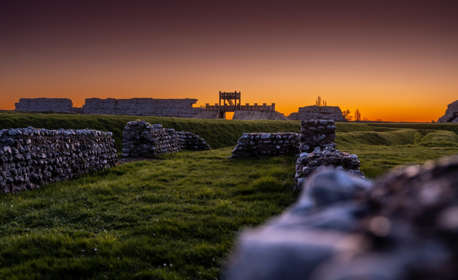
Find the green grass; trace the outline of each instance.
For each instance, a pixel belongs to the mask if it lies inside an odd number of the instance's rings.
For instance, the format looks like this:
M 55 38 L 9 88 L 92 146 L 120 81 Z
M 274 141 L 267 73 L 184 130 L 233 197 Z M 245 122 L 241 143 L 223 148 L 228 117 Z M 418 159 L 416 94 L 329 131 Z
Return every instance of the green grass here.
M 53 114 L 2 113 L 0 113 L 0 128 L 15 128 L 32 126 L 38 128 L 59 129 L 57 128 L 76 129 L 81 129 L 88 128 L 113 132 L 118 148 L 121 148 L 122 131 L 127 122 L 139 119 L 145 120 L 151 123 L 160 123 L 165 127 L 194 132 L 200 135 L 209 143 L 212 148 L 219 148 L 234 145 L 243 132 L 263 132 L 292 131 L 299 131 L 301 124 L 297 121 L 243 121 L 221 120 L 190 119 L 182 118 L 170 118 L 143 116 L 139 117 L 133 116 L 93 115 Z
M 105 171 L 75 180 L 48 185 L 36 190 L 13 194 L 0 194 L 0 279 L 218 279 L 221 266 L 231 249 L 236 235 L 244 227 L 256 225 L 281 212 L 295 201 L 297 194 L 292 191 L 295 157 L 277 157 L 257 159 L 227 159 L 238 136 L 246 130 L 292 130 L 298 128 L 299 122 L 239 121 L 200 120 L 161 118 L 145 118 L 150 121 L 163 123 L 165 126 L 194 131 L 206 136 L 213 145 L 227 147 L 201 152 L 181 152 L 149 161 L 130 162 Z M 336 141 L 339 149 L 358 154 L 361 160 L 363 172 L 372 178 L 395 166 L 412 163 L 419 163 L 445 155 L 458 153 L 458 138 L 453 125 L 444 130 L 442 125 L 403 127 L 347 123 L 339 123 Z M 18 126 L 92 128 L 121 131 L 125 122 L 136 117 L 52 115 L 1 114 L 0 128 Z

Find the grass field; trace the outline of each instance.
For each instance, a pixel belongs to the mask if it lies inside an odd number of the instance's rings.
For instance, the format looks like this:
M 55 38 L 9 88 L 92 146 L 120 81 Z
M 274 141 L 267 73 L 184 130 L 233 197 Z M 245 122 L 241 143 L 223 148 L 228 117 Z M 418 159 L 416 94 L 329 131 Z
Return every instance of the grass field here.
M 154 122 L 160 122 L 169 127 L 194 131 L 207 138 L 216 149 L 202 152 L 182 152 L 149 161 L 130 162 L 100 173 L 74 180 L 45 186 L 40 189 L 16 194 L 0 194 L 0 279 L 218 279 L 223 262 L 230 251 L 237 232 L 245 227 L 259 224 L 282 211 L 295 200 L 297 194 L 292 191 L 294 168 L 294 157 L 276 157 L 260 159 L 228 159 L 233 145 L 242 131 L 287 131 L 298 130 L 299 122 L 192 120 L 162 118 L 145 118 Z M 457 125 L 413 124 L 362 124 L 346 123 L 338 124 L 337 143 L 339 149 L 359 154 L 363 171 L 371 178 L 397 165 L 422 162 L 442 156 L 458 153 Z M 29 126 L 54 128 L 65 127 L 116 130 L 119 136 L 125 122 L 136 118 L 124 117 L 53 115 L 0 114 L 0 128 Z

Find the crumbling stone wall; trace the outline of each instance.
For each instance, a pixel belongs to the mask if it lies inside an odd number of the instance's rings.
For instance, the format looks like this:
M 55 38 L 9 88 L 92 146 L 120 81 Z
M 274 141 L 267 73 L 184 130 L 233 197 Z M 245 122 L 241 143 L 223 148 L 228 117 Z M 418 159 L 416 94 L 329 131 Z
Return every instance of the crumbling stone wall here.
M 203 138 L 198 135 L 191 132 L 183 131 L 176 131 L 176 137 L 178 138 L 179 146 L 180 144 L 180 149 L 185 150 L 197 151 L 206 150 L 210 150 L 211 148 L 209 144 Z
M 360 162 L 357 155 L 339 151 L 335 147 L 335 131 L 336 127 L 333 120 L 305 120 L 301 122 L 301 134 L 300 153 L 296 162 L 296 172 L 295 177 L 297 184 L 296 188 L 301 189 L 307 177 L 316 170 L 319 166 L 332 166 L 342 168 L 354 174 L 354 175 L 363 176 L 360 170 Z
M 64 98 L 21 98 L 18 103 L 15 103 L 15 110 L 19 112 L 44 112 L 65 113 L 74 113 L 72 100 Z
M 91 98 L 86 100 L 82 110 L 83 114 L 105 114 L 126 115 L 153 116 L 176 117 L 193 117 L 204 109 L 191 107 L 197 102 L 197 99 L 160 99 L 144 98 L 122 99 L 113 99 L 111 98 L 107 99 Z
M 335 132 L 336 128 L 335 124 L 333 120 L 315 119 L 305 120 L 301 121 L 300 142 L 300 152 L 311 152 L 317 147 L 323 148 L 327 145 L 334 144 L 335 140 Z
M 151 124 L 145 121 L 140 120 L 130 122 L 126 125 L 123 131 L 122 157 L 141 158 L 154 158 L 161 154 L 177 152 L 184 149 L 189 150 L 208 150 L 210 147 L 203 138 L 196 134 L 191 133 L 191 132 L 179 131 L 169 128 L 163 128 L 161 124 Z
M 281 215 L 254 229 L 246 230 L 239 236 L 236 247 L 225 270 L 224 280 L 237 280 L 260 279 L 266 280 L 295 279 L 328 280 L 357 279 L 455 279 L 458 274 L 458 221 L 458 157 L 454 156 L 420 166 L 412 166 L 394 170 L 372 182 L 351 175 L 343 171 L 332 168 L 321 169 L 311 176 L 296 203 Z
M 180 146 L 174 130 L 163 128 L 161 124 L 151 124 L 145 121 L 132 121 L 126 125 L 123 131 L 122 154 L 123 157 L 145 157 L 145 158 L 158 156 L 159 154 L 177 152 L 180 150 Z
M 293 155 L 298 153 L 299 141 L 299 133 L 285 132 L 283 133 L 244 133 L 238 140 L 237 144 L 232 152 L 232 158 L 264 156 Z
M 299 120 L 320 119 L 324 119 L 338 121 L 347 121 L 343 116 L 341 109 L 337 106 L 318 106 L 314 105 L 312 106 L 307 106 L 299 108 L 298 112 L 293 113 L 288 116 L 288 119 L 293 120 Z
M 438 122 L 458 122 L 458 100 L 456 100 L 456 101 L 448 105 L 447 109 L 445 113 L 442 117 L 438 119 Z
M 0 189 L 4 192 L 14 192 L 37 188 L 42 185 L 54 182 L 74 178 L 95 171 L 114 166 L 117 160 L 117 153 L 114 140 L 111 133 L 92 130 L 53 130 L 29 128 L 21 128 L 19 129 L 8 129 L 0 130 Z

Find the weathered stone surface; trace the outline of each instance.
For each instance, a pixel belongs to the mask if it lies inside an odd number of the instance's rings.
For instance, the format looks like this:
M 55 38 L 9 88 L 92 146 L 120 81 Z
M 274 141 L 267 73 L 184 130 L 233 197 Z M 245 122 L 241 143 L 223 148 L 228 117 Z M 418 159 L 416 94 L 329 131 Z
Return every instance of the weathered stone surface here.
M 203 138 L 198 135 L 191 132 L 183 131 L 176 131 L 176 137 L 178 137 L 178 142 L 180 146 L 180 149 L 186 150 L 197 151 L 206 150 L 210 150 L 211 148 L 209 144 Z
M 310 106 L 300 107 L 298 112 L 293 113 L 288 116 L 288 119 L 293 120 L 298 120 L 319 119 L 325 119 L 337 121 L 345 121 L 347 120 L 343 117 L 341 109 L 337 106 L 319 106 L 313 105 L 315 106 Z
M 105 114 L 128 115 L 136 115 L 143 116 L 147 115 L 171 117 L 193 117 L 203 110 L 199 108 L 193 108 L 192 105 L 197 102 L 197 99 L 160 99 L 144 98 L 122 99 L 113 99 L 111 98 L 107 99 L 92 98 L 87 99 L 82 111 L 85 114 Z
M 14 192 L 37 188 L 42 185 L 58 181 L 74 178 L 81 175 L 106 168 L 114 166 L 117 160 L 117 153 L 114 140 L 111 133 L 91 130 L 53 130 L 29 128 L 21 128 L 17 129 L 8 129 L 0 130 L 0 189 L 4 192 Z
M 438 122 L 458 122 L 458 100 L 457 100 L 450 104 L 449 104 L 445 113 L 442 117 L 438 119 Z
M 21 98 L 18 103 L 15 104 L 15 110 L 19 112 L 44 112 L 65 113 L 74 113 L 73 107 L 72 100 L 64 98 Z
M 317 279 L 332 280 L 355 279 L 454 279 L 458 273 L 458 155 L 420 166 L 412 166 L 395 170 L 378 179 L 373 183 L 336 169 L 322 168 L 311 176 L 307 181 L 297 203 L 282 214 L 254 230 L 247 230 L 240 235 L 236 248 L 227 266 L 224 279 L 231 280 L 260 279 L 268 280 L 291 279 Z
M 138 158 L 154 158 L 161 154 L 177 152 L 183 149 L 188 150 L 208 150 L 210 147 L 203 138 L 196 134 L 190 132 L 178 131 L 168 128 L 163 128 L 161 124 L 151 124 L 142 120 L 128 122 L 123 131 L 123 140 L 122 157 Z
M 130 157 L 134 158 L 145 157 L 145 158 L 158 156 L 159 154 L 177 152 L 180 150 L 180 146 L 175 130 L 163 128 L 161 124 L 155 124 L 153 125 L 145 121 L 132 121 L 126 125 L 123 131 L 122 157 Z
M 276 111 L 240 111 L 236 110 L 233 116 L 234 121 L 235 120 L 287 120 L 287 119 L 283 114 Z
M 319 166 L 330 166 L 342 168 L 354 174 L 354 175 L 363 176 L 360 170 L 360 162 L 357 156 L 358 155 L 341 152 L 335 148 L 335 131 L 336 127 L 333 120 L 306 120 L 301 122 L 300 150 L 301 152 L 297 158 L 295 179 L 297 183 L 296 188 L 301 189 L 306 178 L 316 170 Z
M 299 145 L 299 133 L 285 132 L 283 133 L 244 133 L 238 140 L 238 142 L 232 152 L 232 158 L 251 157 L 284 155 L 291 154 L 289 155 L 297 154 Z
M 335 132 L 336 128 L 335 124 L 333 120 L 313 119 L 309 120 L 305 120 L 301 122 L 300 152 L 312 152 L 315 148 L 319 147 L 323 148 L 326 146 L 335 142 Z

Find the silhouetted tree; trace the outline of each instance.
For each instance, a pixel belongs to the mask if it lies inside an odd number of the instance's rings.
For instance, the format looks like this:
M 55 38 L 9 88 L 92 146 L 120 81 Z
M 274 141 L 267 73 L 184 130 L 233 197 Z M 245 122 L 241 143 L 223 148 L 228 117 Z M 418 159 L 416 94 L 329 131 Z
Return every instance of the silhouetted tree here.
M 316 101 L 315 105 L 318 106 L 327 106 L 327 101 L 323 99 L 319 96 L 318 96 L 316 100 Z
M 316 106 L 322 106 L 322 100 L 320 96 L 318 96 L 316 100 Z
M 360 120 L 361 122 L 361 114 L 359 110 L 360 109 L 356 109 L 355 114 L 355 121 L 359 122 Z
M 347 110 L 343 110 L 342 114 L 344 118 L 348 121 L 350 121 L 352 118 L 351 114 L 350 116 L 351 113 L 349 109 L 345 109 Z

